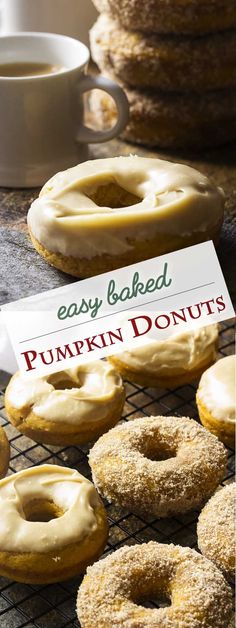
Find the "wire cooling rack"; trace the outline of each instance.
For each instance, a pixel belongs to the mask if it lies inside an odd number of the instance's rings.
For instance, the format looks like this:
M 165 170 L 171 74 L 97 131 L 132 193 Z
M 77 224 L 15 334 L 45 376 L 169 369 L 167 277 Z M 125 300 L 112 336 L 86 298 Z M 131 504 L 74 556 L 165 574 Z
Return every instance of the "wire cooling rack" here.
M 46 628 L 79 627 L 75 609 L 77 591 L 82 578 L 77 578 L 64 583 L 42 586 L 37 585 L 33 586 L 16 583 L 0 577 L 0 628 Z M 175 518 L 159 520 L 148 517 L 144 519 L 113 505 L 106 504 L 110 527 L 109 540 L 104 555 L 124 545 L 131 545 L 152 540 L 164 543 L 171 542 L 197 549 L 196 528 L 198 513 L 192 512 Z M 73 467 L 90 479 L 90 471 L 87 460 L 88 447 L 78 447 L 72 446 L 65 448 L 40 445 L 20 434 L 7 420 L 4 408 L 4 389 L 8 381 L 6 374 L 0 372 L 0 421 L 5 429 L 11 444 L 11 457 L 9 474 L 16 472 L 34 465 L 45 463 Z M 123 419 L 130 420 L 145 415 L 182 415 L 197 419 L 195 400 L 196 386 L 189 385 L 172 390 L 159 390 L 141 387 L 126 382 L 127 393 Z M 235 339 L 234 322 L 221 323 L 219 350 L 220 357 L 234 353 Z M 227 470 L 223 485 L 230 483 L 234 477 L 234 452 L 229 448 Z M 158 604 L 150 601 L 149 606 L 158 606 Z

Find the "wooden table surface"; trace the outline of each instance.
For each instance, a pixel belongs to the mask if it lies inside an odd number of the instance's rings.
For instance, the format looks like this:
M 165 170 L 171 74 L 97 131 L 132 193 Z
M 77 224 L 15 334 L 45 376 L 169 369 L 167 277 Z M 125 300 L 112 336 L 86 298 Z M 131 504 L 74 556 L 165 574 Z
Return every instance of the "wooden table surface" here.
M 38 194 L 38 190 L 34 188 L 25 190 L 0 188 L 0 304 L 15 300 L 70 283 L 75 280 L 51 267 L 36 253 L 28 237 L 26 219 L 28 209 L 31 202 Z M 144 156 L 160 157 L 189 164 L 211 177 L 218 185 L 222 186 L 226 194 L 226 205 L 225 218 L 220 243 L 218 247 L 218 255 L 234 305 L 236 305 L 236 183 L 236 145 L 231 145 L 196 155 L 185 154 L 180 152 L 173 154 L 150 151 L 144 148 L 125 143 L 118 139 L 102 145 L 95 145 L 90 149 L 91 157 L 104 157 L 121 155 L 136 154 Z

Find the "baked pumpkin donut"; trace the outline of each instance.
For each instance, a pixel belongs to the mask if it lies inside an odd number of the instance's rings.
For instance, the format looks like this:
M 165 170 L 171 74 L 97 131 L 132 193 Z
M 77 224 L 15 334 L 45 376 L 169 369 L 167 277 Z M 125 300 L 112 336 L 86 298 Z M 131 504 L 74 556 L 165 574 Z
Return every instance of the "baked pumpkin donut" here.
M 90 38 L 92 57 L 102 72 L 107 72 L 114 80 L 118 79 L 127 84 L 134 87 L 159 89 L 165 91 L 194 91 L 222 89 L 236 86 L 236 30 L 225 33 L 217 33 L 209 36 L 193 37 L 150 34 L 146 35 L 137 31 L 123 29 L 118 22 L 109 17 L 109 15 L 102 14 L 94 25 L 90 32 Z
M 100 360 L 95 362 L 83 364 L 78 367 L 39 378 L 29 379 L 18 371 L 11 379 L 5 394 L 5 403 L 6 411 L 10 421 L 19 431 L 36 441 L 56 445 L 69 445 L 86 443 L 95 439 L 105 431 L 116 424 L 121 415 L 125 399 L 125 392 L 121 377 L 112 365 L 104 361 Z
M 196 398 L 199 415 L 201 421 L 204 426 L 226 444 L 234 448 L 235 444 L 236 399 L 236 356 L 232 355 L 221 359 L 203 373 L 199 385 Z
M 188 166 L 168 162 L 163 160 L 131 156 L 95 160 L 86 162 L 54 176 L 43 188 L 38 198 L 32 204 L 28 214 L 28 225 L 32 241 L 36 249 L 49 263 L 70 274 L 79 277 L 87 277 L 99 274 L 207 240 L 218 238 L 223 218 L 224 202 L 224 195 L 221 189 L 216 187 L 208 178 Z
M 108 12 L 126 28 L 132 30 L 139 30 L 145 32 L 187 34 L 201 35 L 207 33 L 222 31 L 236 27 L 236 11 L 235 0 L 192 0 L 145 0 L 145 2 L 140 2 L 140 0 L 92 0 L 99 12 Z
M 226 459 L 226 452 L 222 444 L 212 435 L 195 421 L 188 418 L 166 417 L 161 416 L 136 419 L 127 423 L 117 426 L 101 437 L 90 451 L 89 461 L 92 471 L 93 480 L 100 494 L 108 500 L 139 514 L 149 513 L 155 517 L 168 517 L 200 507 L 216 489 L 223 476 Z
M 218 568 L 222 570 L 226 578 L 233 582 L 235 578 L 236 557 L 235 556 L 236 543 L 235 528 L 236 502 L 236 483 L 225 486 L 222 490 L 217 491 L 204 507 L 200 514 L 197 527 L 198 545 L 203 555 L 216 564 Z
M 158 90 L 149 90 L 133 89 L 119 81 L 126 93 L 129 102 L 130 114 L 128 123 L 121 137 L 129 142 L 146 145 L 152 147 L 158 146 L 162 148 L 190 148 L 196 151 L 206 147 L 216 146 L 233 141 L 236 137 L 236 89 L 214 90 L 199 93 L 189 92 L 166 92 Z M 91 110 L 98 121 L 106 127 L 113 126 L 118 116 L 112 99 L 107 95 L 95 89 L 90 97 Z
M 107 537 L 107 522 L 105 510 L 92 483 L 75 470 L 55 465 L 43 465 L 24 470 L 0 481 L 1 526 L 0 545 L 0 574 L 5 577 L 26 583 L 49 583 L 62 581 L 79 574 L 102 553 Z
M 8 468 L 9 464 L 10 452 L 10 446 L 5 432 L 1 425 L 0 427 L 0 478 L 2 478 L 6 475 Z
M 132 347 L 121 353 L 115 355 L 108 358 L 124 378 L 143 386 L 163 388 L 171 388 L 183 385 L 199 378 L 204 370 L 215 361 L 218 341 L 218 325 L 213 325 L 191 330 L 173 335 L 164 341 L 146 341 L 145 345 L 136 348 Z
M 79 589 L 77 601 L 77 612 L 82 628 L 224 628 L 228 628 L 233 612 L 231 591 L 222 574 L 212 563 L 193 550 L 175 545 L 150 542 L 146 544 L 123 547 L 89 568 Z M 143 600 L 161 598 L 167 599 L 170 605 L 162 608 L 144 608 Z

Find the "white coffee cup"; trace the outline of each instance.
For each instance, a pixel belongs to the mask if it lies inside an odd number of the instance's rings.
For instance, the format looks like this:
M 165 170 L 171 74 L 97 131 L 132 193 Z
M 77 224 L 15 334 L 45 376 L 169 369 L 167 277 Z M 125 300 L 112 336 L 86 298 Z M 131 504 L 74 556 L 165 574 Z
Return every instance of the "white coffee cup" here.
M 19 34 L 0 37 L 0 64 L 19 62 L 37 62 L 48 63 L 65 68 L 63 71 L 37 76 L 12 77 L 0 76 L 0 185 L 10 187 L 30 187 L 42 185 L 52 174 L 85 160 L 88 156 L 88 143 L 104 142 L 113 138 L 121 132 L 128 120 L 128 102 L 123 90 L 114 82 L 106 78 L 87 76 L 85 72 L 89 58 L 89 50 L 85 45 L 74 39 L 60 35 L 44 33 L 19 33 Z M 118 121 L 111 129 L 96 131 L 85 126 L 83 120 L 83 93 L 94 88 L 103 90 L 113 97 L 118 111 Z
M 77 38 L 88 46 L 89 40 L 88 33 L 97 16 L 97 12 L 91 0 L 0 0 L 0 33 L 4 34 L 22 31 L 34 31 L 49 32 L 67 35 L 71 37 Z

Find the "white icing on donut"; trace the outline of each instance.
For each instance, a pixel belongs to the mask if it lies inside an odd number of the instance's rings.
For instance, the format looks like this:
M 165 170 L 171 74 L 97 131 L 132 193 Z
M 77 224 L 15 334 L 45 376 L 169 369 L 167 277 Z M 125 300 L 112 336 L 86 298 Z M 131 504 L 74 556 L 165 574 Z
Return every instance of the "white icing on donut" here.
M 133 248 L 130 240 L 142 241 L 152 239 L 156 234 L 187 235 L 197 233 L 205 234 L 218 226 L 223 214 L 224 196 L 222 190 L 211 183 L 209 179 L 194 169 L 187 166 L 157 159 L 130 156 L 102 159 L 86 162 L 54 176 L 43 188 L 38 199 L 32 203 L 28 216 L 28 225 L 33 235 L 47 250 L 64 255 L 90 259 L 99 254 L 119 255 Z M 130 206 L 114 208 L 98 206 L 89 196 L 98 188 L 112 182 L 116 183 L 130 193 L 140 198 L 140 202 Z
M 225 422 L 235 423 L 236 417 L 236 356 L 232 355 L 221 359 L 203 373 L 201 378 L 197 395 L 199 399 L 209 411 L 213 414 L 214 418 L 221 420 Z
M 88 420 L 94 422 L 103 419 L 123 395 L 122 379 L 113 367 L 107 362 L 99 360 L 86 364 L 82 364 L 73 369 L 34 379 L 28 379 L 20 372 L 12 379 L 8 388 L 8 401 L 14 408 L 19 409 L 29 407 L 39 417 L 51 421 L 73 424 L 82 424 Z M 72 384 L 74 388 L 55 389 L 54 385 L 59 386 L 66 379 Z
M 97 528 L 97 522 L 94 509 L 99 503 L 99 499 L 93 484 L 75 470 L 54 465 L 43 465 L 24 470 L 0 481 L 0 551 L 16 552 L 45 553 L 56 550 L 81 540 Z M 27 521 L 24 512 L 24 506 L 34 500 L 41 500 L 52 501 L 65 513 L 60 517 L 47 522 Z
M 117 359 L 123 364 L 129 366 L 137 371 L 147 372 L 154 375 L 177 374 L 187 372 L 199 367 L 208 359 L 214 360 L 216 356 L 216 351 L 215 346 L 218 335 L 218 328 L 216 324 L 172 335 L 164 341 L 146 341 L 145 345 L 137 348 L 133 348 L 117 355 Z

